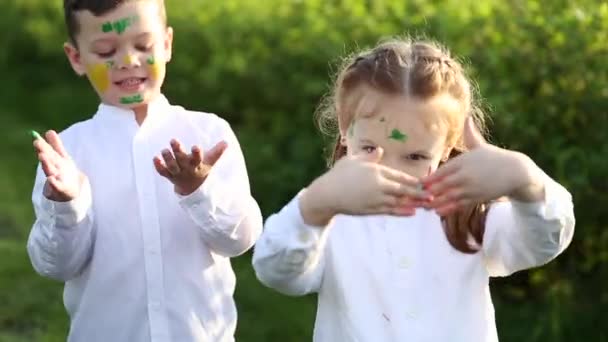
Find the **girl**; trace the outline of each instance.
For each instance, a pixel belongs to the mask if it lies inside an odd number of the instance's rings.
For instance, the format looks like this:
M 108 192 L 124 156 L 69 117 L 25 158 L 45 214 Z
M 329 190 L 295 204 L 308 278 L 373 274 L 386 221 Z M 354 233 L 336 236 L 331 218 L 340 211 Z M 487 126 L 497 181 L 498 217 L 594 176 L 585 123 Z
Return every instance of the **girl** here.
M 573 204 L 569 192 L 551 179 L 525 155 L 493 146 L 484 141 L 478 129 L 483 129 L 483 113 L 475 106 L 471 84 L 461 66 L 448 52 L 429 42 L 394 41 L 383 44 L 348 61 L 338 76 L 333 93 L 320 119 L 336 118 L 339 131 L 331 169 L 302 191 L 278 213 L 268 219 L 261 239 L 255 249 L 253 264 L 258 278 L 266 285 L 289 296 L 319 292 L 314 341 L 325 342 L 362 341 L 497 341 L 493 306 L 489 291 L 489 277 L 502 276 L 547 263 L 563 251 L 571 241 L 574 228 Z

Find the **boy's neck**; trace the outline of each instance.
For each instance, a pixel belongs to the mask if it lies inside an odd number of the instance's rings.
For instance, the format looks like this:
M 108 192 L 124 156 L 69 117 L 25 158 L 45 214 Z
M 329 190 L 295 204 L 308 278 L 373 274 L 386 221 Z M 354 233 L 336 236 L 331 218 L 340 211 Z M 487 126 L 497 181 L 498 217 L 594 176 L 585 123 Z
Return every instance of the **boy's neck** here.
M 133 110 L 135 115 L 135 119 L 139 126 L 141 126 L 146 118 L 148 113 L 148 108 L 149 108 L 148 104 L 146 104 L 133 108 Z

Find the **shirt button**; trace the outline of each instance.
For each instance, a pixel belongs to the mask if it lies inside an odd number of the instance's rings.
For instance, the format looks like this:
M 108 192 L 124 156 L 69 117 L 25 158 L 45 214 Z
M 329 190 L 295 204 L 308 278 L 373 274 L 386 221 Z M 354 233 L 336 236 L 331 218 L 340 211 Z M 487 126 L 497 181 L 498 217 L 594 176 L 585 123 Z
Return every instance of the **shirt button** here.
M 403 257 L 399 260 L 398 265 L 399 267 L 403 269 L 407 269 L 410 268 L 411 264 L 408 258 L 404 257 Z
M 301 243 L 305 243 L 309 242 L 311 237 L 309 232 L 305 231 L 301 231 L 298 235 L 298 239 Z

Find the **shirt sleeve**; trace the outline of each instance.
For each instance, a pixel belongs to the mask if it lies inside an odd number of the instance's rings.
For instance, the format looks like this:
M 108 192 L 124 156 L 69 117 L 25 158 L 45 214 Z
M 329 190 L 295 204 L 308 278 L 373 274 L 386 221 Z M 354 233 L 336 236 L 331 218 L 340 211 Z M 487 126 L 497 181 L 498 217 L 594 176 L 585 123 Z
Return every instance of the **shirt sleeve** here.
M 253 265 L 257 278 L 265 285 L 287 295 L 297 296 L 319 291 L 325 264 L 325 249 L 332 222 L 326 227 L 317 227 L 308 225 L 304 222 L 300 212 L 298 195 L 278 213 L 273 215 L 267 219 L 261 238 L 254 248 Z
M 506 276 L 518 271 L 543 265 L 551 261 L 566 249 L 573 237 L 575 222 L 573 204 L 571 194 L 562 186 L 544 174 L 544 200 L 539 202 L 527 203 L 512 200 L 493 204 L 490 208 L 488 213 L 482 248 L 488 272 L 492 276 Z
M 201 187 L 188 196 L 180 196 L 180 204 L 199 228 L 203 238 L 211 250 L 220 255 L 230 257 L 241 255 L 251 248 L 261 233 L 263 223 L 260 208 L 250 192 L 249 180 L 243 155 L 236 136 L 226 121 L 221 120 L 217 142 L 223 140 L 227 143 L 227 147 L 223 154 L 211 170 L 207 178 Z
M 29 236 L 27 244 L 27 250 L 34 269 L 41 275 L 58 280 L 67 281 L 79 275 L 88 263 L 92 254 L 94 235 L 91 187 L 87 178 L 84 183 L 79 196 L 68 202 L 56 202 L 48 199 L 44 196 L 43 191 L 46 182 L 46 178 L 41 168 L 38 167 L 32 198 L 36 219 Z

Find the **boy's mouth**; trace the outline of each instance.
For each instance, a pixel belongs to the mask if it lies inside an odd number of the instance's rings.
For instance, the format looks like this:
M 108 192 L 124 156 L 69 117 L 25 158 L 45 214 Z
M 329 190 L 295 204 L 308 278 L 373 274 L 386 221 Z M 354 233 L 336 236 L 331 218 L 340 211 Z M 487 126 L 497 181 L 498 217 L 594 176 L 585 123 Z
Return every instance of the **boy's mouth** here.
M 126 78 L 122 80 L 113 83 L 117 86 L 123 91 L 130 92 L 141 90 L 143 86 L 147 79 L 145 78 L 133 77 L 129 77 L 131 78 Z

